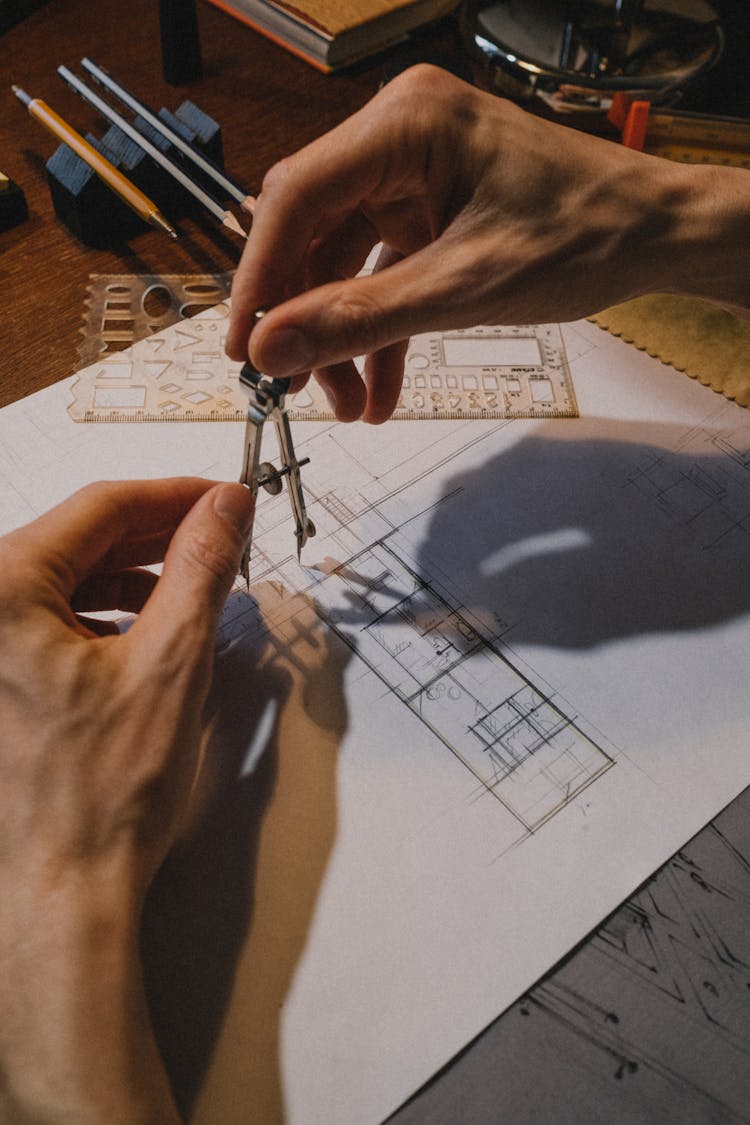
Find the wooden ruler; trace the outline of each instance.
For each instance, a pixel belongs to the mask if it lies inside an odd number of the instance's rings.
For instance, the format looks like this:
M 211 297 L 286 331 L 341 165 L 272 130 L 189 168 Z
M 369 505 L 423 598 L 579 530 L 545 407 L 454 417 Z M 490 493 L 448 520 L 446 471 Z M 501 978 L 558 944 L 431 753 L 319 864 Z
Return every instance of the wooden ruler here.
M 744 119 L 729 117 L 709 117 L 705 115 L 685 112 L 668 114 L 652 113 L 648 122 L 643 151 L 681 162 L 728 165 L 737 166 L 750 169 L 750 122 Z

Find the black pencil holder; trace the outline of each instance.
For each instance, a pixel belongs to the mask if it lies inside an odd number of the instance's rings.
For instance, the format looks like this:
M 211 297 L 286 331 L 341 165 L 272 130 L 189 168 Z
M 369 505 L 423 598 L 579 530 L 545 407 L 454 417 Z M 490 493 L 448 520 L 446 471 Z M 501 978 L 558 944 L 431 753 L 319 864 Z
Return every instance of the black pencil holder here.
M 121 245 L 149 227 L 103 183 L 88 165 L 65 144 L 61 144 L 46 163 L 46 171 L 55 213 L 81 242 L 93 248 L 109 248 Z M 113 124 L 100 140 L 88 134 L 85 139 L 152 200 L 171 221 L 203 210 L 190 193 L 117 127 Z M 159 113 L 160 118 L 185 140 L 192 144 L 219 166 L 223 167 L 223 150 L 220 126 L 192 102 L 184 101 L 173 114 L 164 108 Z M 192 179 L 204 185 L 195 167 L 181 153 L 146 122 L 136 117 L 136 124 L 147 140 L 187 172 Z
M 8 230 L 26 220 L 28 216 L 28 208 L 23 191 L 14 181 L 7 179 L 0 186 L 0 231 Z

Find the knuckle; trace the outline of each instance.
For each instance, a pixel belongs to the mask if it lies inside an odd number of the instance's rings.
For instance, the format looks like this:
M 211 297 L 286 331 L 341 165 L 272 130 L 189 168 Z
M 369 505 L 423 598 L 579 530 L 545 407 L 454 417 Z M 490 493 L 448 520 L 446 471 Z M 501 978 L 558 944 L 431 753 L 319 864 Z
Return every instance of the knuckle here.
M 349 286 L 333 302 L 331 310 L 340 337 L 358 351 L 368 354 L 378 350 L 389 338 L 388 318 L 385 311 L 375 298 L 355 287 L 353 292 Z
M 442 68 L 429 63 L 418 63 L 403 71 L 396 77 L 390 85 L 395 93 L 414 98 L 434 95 L 436 84 L 443 84 L 446 79 L 451 82 L 451 76 Z
M 223 579 L 237 567 L 236 552 L 228 542 L 208 533 L 195 530 L 182 543 L 182 555 L 186 565 L 197 572 L 206 572 L 214 579 Z
M 441 67 L 427 63 L 419 63 L 402 72 L 390 83 L 384 87 L 382 93 L 392 96 L 396 104 L 404 114 L 412 115 L 418 113 L 420 117 L 434 118 L 440 116 L 441 122 L 447 109 L 455 110 L 462 105 L 471 102 L 475 89 Z
M 264 175 L 261 186 L 261 196 L 267 198 L 283 189 L 291 180 L 293 173 L 293 156 L 283 158 L 274 164 Z
M 77 495 L 90 511 L 107 512 L 113 526 L 119 528 L 124 524 L 127 511 L 122 482 L 107 480 L 99 480 L 85 485 L 78 491 Z
M 78 491 L 78 495 L 93 503 L 114 501 L 116 496 L 118 487 L 117 483 L 109 480 L 100 480 L 83 485 Z

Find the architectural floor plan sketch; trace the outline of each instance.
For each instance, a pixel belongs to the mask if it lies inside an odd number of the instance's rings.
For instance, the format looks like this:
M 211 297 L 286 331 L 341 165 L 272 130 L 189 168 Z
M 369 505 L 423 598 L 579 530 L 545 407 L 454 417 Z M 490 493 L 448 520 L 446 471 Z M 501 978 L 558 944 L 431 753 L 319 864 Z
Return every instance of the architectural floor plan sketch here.
M 539 827 L 613 764 L 612 758 L 580 730 L 574 719 L 510 662 L 498 640 L 486 639 L 462 612 L 448 603 L 389 549 L 387 536 L 323 575 L 315 573 L 309 586 L 294 578 L 298 590 L 311 594 L 318 617 L 342 639 L 389 693 L 421 720 L 442 745 L 463 764 L 481 788 L 488 790 L 517 823 L 518 839 Z M 235 605 L 225 631 L 235 642 L 243 631 L 243 615 Z M 276 567 L 263 551 L 261 536 L 255 561 L 270 575 Z M 336 511 L 342 529 L 352 522 L 351 508 L 342 504 Z M 256 633 L 259 625 L 251 609 L 244 627 Z M 285 527 L 285 516 L 267 522 L 272 527 Z M 289 609 L 276 609 L 286 617 Z
M 745 436 L 741 431 L 736 433 L 730 430 L 714 432 L 698 429 L 684 436 L 677 449 L 680 459 L 678 466 L 664 456 L 653 454 L 629 475 L 628 484 L 658 505 L 678 523 L 689 529 L 704 549 L 711 551 L 721 546 L 727 537 L 745 537 L 749 532 L 745 502 L 743 493 L 750 478 L 750 463 L 745 446 Z M 714 452 L 726 454 L 726 459 L 705 456 Z
M 552 700 L 545 696 L 483 637 L 458 610 L 449 605 L 389 550 L 386 542 L 367 549 L 328 576 L 315 590 L 316 605 L 326 623 L 346 640 L 351 639 L 357 655 L 502 804 L 524 830 L 533 831 L 613 763 Z M 354 618 L 355 632 L 346 625 Z
M 391 422 L 381 427 L 297 421 L 294 432 L 309 513 L 318 530 L 298 562 L 287 497 L 260 496 L 248 593 L 239 583 L 227 605 L 218 644 L 211 728 L 193 821 L 148 901 L 144 953 L 160 1043 L 186 1116 L 199 1125 L 238 1125 L 249 1119 L 298 1125 L 371 1125 L 386 1118 L 464 1046 L 528 991 L 750 782 L 745 698 L 750 654 L 750 477 L 750 415 L 585 322 L 562 330 L 581 417 Z M 243 427 L 227 423 L 80 425 L 66 415 L 69 387 L 58 386 L 0 413 L 3 528 L 20 523 L 94 477 L 195 473 L 218 479 L 237 478 Z M 560 1010 L 579 1001 L 558 988 Z M 631 951 L 639 935 L 627 924 Z

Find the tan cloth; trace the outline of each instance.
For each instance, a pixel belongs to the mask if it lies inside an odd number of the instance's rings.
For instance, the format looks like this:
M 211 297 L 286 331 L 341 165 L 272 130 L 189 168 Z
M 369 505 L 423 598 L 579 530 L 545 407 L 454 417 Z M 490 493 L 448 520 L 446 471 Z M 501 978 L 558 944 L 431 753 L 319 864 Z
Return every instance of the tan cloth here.
M 745 407 L 750 406 L 750 323 L 710 304 L 694 298 L 659 294 L 637 298 L 610 308 L 590 318 L 594 323 Z

